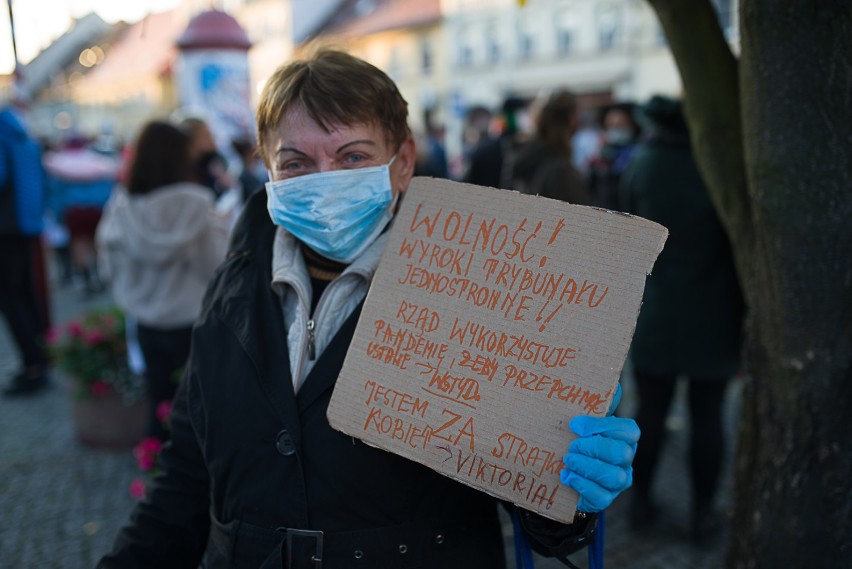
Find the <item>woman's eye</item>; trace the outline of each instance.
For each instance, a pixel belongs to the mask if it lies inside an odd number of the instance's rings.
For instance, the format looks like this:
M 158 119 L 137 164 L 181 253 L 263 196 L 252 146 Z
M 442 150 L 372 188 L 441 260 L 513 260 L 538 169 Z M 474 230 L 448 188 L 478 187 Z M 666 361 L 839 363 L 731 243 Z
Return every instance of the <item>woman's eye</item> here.
M 305 165 L 302 161 L 294 160 L 285 163 L 280 166 L 278 171 L 285 176 L 292 176 L 300 174 L 305 172 Z
M 348 164 L 357 164 L 367 160 L 367 157 L 363 154 L 358 153 L 354 153 L 346 156 L 344 162 Z

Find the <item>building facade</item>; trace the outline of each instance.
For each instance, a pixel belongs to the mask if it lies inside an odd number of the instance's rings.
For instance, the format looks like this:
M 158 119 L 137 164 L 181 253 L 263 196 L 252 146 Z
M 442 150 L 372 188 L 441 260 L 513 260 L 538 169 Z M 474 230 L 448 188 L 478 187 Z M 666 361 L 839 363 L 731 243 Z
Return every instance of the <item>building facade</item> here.
M 681 90 L 678 74 L 656 18 L 645 0 L 469 0 L 219 0 L 186 0 L 170 13 L 152 15 L 128 28 L 103 48 L 103 57 L 89 68 L 70 69 L 56 77 L 41 98 L 48 105 L 39 118 L 40 125 L 63 126 L 55 117 L 72 114 L 75 127 L 82 131 L 100 130 L 107 124 L 120 133 L 128 132 L 152 114 L 166 114 L 177 105 L 173 84 L 174 42 L 192 15 L 211 7 L 232 13 L 250 37 L 249 66 L 253 106 L 266 79 L 281 64 L 320 45 L 338 45 L 384 69 L 395 80 L 409 103 L 414 131 L 424 131 L 427 119 L 445 129 L 447 151 L 452 159 L 460 154 L 464 118 L 469 108 L 480 106 L 495 110 L 508 94 L 532 98 L 565 87 L 577 93 L 581 107 L 589 109 L 614 101 L 642 101 L 655 93 L 677 95 Z M 714 0 L 722 26 L 735 50 L 737 46 L 736 0 Z

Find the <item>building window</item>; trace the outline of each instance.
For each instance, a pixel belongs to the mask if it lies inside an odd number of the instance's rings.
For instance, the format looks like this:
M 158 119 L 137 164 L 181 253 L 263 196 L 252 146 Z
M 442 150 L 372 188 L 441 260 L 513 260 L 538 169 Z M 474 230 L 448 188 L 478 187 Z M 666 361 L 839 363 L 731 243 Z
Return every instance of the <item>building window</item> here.
M 568 54 L 573 50 L 575 22 L 573 16 L 567 12 L 563 12 L 557 15 L 556 22 L 556 45 L 557 53 L 561 55 Z
M 520 60 L 528 60 L 533 57 L 535 50 L 535 44 L 534 33 L 532 27 L 528 21 L 520 21 L 518 29 L 518 52 Z
M 620 16 L 616 7 L 611 4 L 598 7 L 596 20 L 597 24 L 598 42 L 601 50 L 606 50 L 614 48 L 617 43 L 620 30 Z
M 461 29 L 458 57 L 459 66 L 463 68 L 473 66 L 474 52 L 471 42 L 471 29 Z
M 485 30 L 486 58 L 489 63 L 496 63 L 500 61 L 501 55 L 501 51 L 497 27 L 492 25 L 487 27 Z
M 428 76 L 432 73 L 434 65 L 434 57 L 431 43 L 428 39 L 424 39 L 421 43 L 421 69 L 424 76 Z
M 557 30 L 557 52 L 561 55 L 569 54 L 572 50 L 572 45 L 573 35 L 571 31 L 566 29 L 561 28 Z

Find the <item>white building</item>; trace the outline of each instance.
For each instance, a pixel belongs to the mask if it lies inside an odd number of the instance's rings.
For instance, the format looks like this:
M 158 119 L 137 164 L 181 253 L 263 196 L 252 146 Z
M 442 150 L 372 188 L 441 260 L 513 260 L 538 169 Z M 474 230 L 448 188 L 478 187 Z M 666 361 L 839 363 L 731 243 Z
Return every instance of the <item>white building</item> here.
M 339 0 L 335 9 L 355 14 L 345 26 L 352 51 L 388 72 L 398 83 L 412 107 L 412 123 L 418 128 L 421 121 L 420 111 L 428 108 L 446 128 L 447 151 L 451 159 L 460 156 L 464 115 L 473 105 L 496 109 L 508 94 L 531 98 L 564 87 L 576 92 L 580 108 L 591 109 L 611 102 L 629 100 L 640 102 L 655 94 L 677 95 L 681 90 L 680 78 L 655 15 L 645 0 L 495 0 L 440 0 L 440 19 L 425 29 L 421 26 L 408 30 L 396 28 L 394 35 L 358 22 L 380 19 L 379 12 L 414 10 L 411 0 Z M 713 0 L 730 41 L 736 42 L 736 0 Z M 329 39 L 342 30 L 339 24 L 318 28 L 320 39 Z M 294 22 L 307 20 L 298 14 L 306 8 L 304 0 L 292 1 Z M 325 0 L 322 7 L 330 18 L 335 14 L 334 2 Z M 364 30 L 355 42 L 351 30 Z
M 461 131 L 461 122 L 465 109 L 475 105 L 496 108 L 508 93 L 532 98 L 563 87 L 574 91 L 582 108 L 592 108 L 609 102 L 626 100 L 643 101 L 653 94 L 677 95 L 681 88 L 680 78 L 655 15 L 645 0 L 528 0 L 522 5 L 516 0 L 441 0 L 450 55 L 449 104 L 451 120 L 447 122 L 448 153 L 457 154 Z M 737 38 L 735 0 L 714 0 L 729 39 Z

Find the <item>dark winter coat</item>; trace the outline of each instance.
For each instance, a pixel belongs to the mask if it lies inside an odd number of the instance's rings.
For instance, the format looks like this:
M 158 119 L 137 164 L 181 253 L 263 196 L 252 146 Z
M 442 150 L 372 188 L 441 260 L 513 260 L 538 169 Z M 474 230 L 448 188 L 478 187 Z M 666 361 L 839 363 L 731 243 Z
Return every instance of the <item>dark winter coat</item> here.
M 255 194 L 246 206 L 234 236 L 230 256 L 212 281 L 193 335 L 192 355 L 172 412 L 172 439 L 160 458 L 166 475 L 157 478 L 151 497 L 135 509 L 132 524 L 120 532 L 113 552 L 98 565 L 101 569 L 168 568 L 195 569 L 203 557 L 208 568 L 311 567 L 321 529 L 323 568 L 493 568 L 505 566 L 495 499 L 442 476 L 424 466 L 370 446 L 330 428 L 326 416 L 330 397 L 355 327 L 360 308 L 351 315 L 322 354 L 301 389 L 294 395 L 281 303 L 270 286 L 274 228 L 267 215 L 265 195 Z M 595 522 L 564 526 L 527 514 L 522 518 L 536 533 L 535 547 L 564 555 L 586 544 Z
M 695 163 L 684 123 L 680 129 L 667 128 L 678 121 L 658 125 L 657 134 L 642 144 L 622 180 L 623 210 L 665 225 L 671 232 L 647 282 L 631 350 L 632 358 L 637 369 L 649 374 L 666 375 L 688 374 L 692 378 L 728 378 L 739 370 L 743 304 L 735 272 L 730 245 Z
M 513 134 L 504 134 L 499 137 L 486 140 L 477 147 L 471 156 L 470 163 L 462 181 L 466 183 L 501 189 L 511 189 L 511 174 L 513 162 L 517 151 L 521 144 Z
M 590 205 L 591 201 L 588 191 L 582 178 L 571 162 L 571 157 L 557 153 L 540 140 L 533 140 L 519 150 L 513 167 L 512 178 L 512 189 L 529 195 L 538 195 L 579 205 Z

